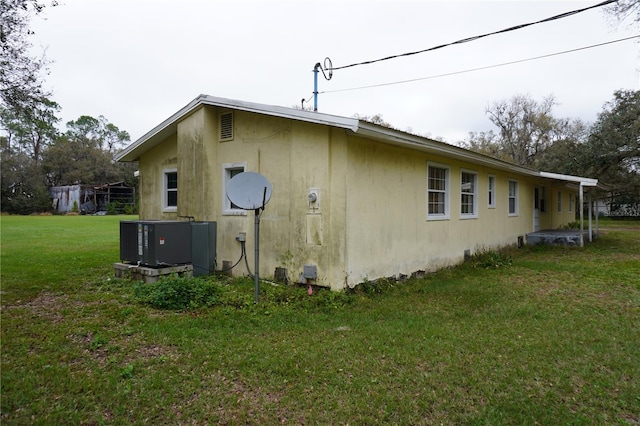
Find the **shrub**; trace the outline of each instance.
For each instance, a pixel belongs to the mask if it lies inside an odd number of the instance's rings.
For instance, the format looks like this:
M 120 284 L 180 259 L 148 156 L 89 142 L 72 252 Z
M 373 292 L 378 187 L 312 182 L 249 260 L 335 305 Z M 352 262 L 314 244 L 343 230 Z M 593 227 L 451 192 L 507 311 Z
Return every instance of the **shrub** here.
M 499 250 L 495 250 L 484 247 L 481 247 L 472 255 L 469 261 L 474 268 L 497 269 L 508 267 L 512 265 L 512 257 L 507 252 Z
M 219 295 L 219 287 L 213 282 L 205 279 L 190 277 L 184 277 L 173 274 L 166 277 L 162 277 L 155 283 L 138 283 L 134 285 L 134 295 L 138 301 L 160 309 L 177 310 L 186 310 L 213 306 L 218 303 Z
M 108 203 L 107 202 L 106 210 L 108 215 L 114 215 L 118 214 L 119 207 L 119 203 L 116 201 Z

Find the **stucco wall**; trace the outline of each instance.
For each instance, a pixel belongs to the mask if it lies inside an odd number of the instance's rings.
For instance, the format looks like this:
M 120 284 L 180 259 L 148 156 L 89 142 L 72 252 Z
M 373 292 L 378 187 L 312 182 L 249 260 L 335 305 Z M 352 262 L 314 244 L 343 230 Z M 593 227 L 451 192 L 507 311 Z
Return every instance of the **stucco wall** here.
M 517 243 L 517 238 L 533 230 L 533 183 L 531 179 L 456 161 L 353 137 L 349 139 L 348 161 L 347 226 L 347 242 L 348 262 L 346 280 L 349 285 L 383 276 L 396 276 L 422 270 L 430 270 L 463 260 L 465 250 L 475 251 L 482 247 L 497 247 Z M 449 207 L 451 216 L 445 220 L 427 220 L 427 166 L 430 161 L 449 167 L 450 187 Z M 460 168 L 478 173 L 478 218 L 463 219 L 460 214 Z M 508 179 L 518 180 L 519 190 L 518 216 L 508 215 Z M 488 174 L 496 177 L 496 208 L 488 208 Z
M 163 170 L 168 169 L 177 168 L 178 163 L 177 150 L 177 136 L 173 135 L 160 144 L 145 153 L 139 160 L 140 214 L 139 212 L 140 219 L 153 219 L 172 220 L 177 219 L 177 213 L 164 213 L 162 207 L 162 195 L 163 187 L 162 176 Z
M 224 210 L 224 165 L 245 165 L 245 170 L 262 173 L 272 183 L 272 197 L 261 216 L 260 237 L 260 276 L 271 277 L 278 266 L 287 268 L 291 279 L 297 282 L 305 264 L 317 265 L 318 277 L 316 284 L 338 289 L 370 279 L 435 269 L 462 260 L 465 250 L 475 251 L 481 247 L 496 247 L 517 243 L 517 237 L 533 231 L 533 195 L 535 186 L 547 185 L 548 210 L 541 218 L 541 226 L 554 228 L 573 220 L 573 213 L 568 212 L 568 193 L 564 195 L 563 212 L 559 215 L 555 201 L 558 189 L 552 188 L 551 182 L 512 174 L 348 135 L 346 130 L 321 125 L 241 111 L 233 111 L 233 140 L 220 141 L 219 116 L 227 111 L 208 106 L 196 110 L 178 123 L 176 133 L 140 157 L 141 219 L 177 219 L 184 216 L 218 222 L 217 267 L 221 269 L 224 263 L 233 264 L 240 259 L 241 246 L 235 237 L 246 232 L 246 254 L 250 269 L 254 266 L 254 211 L 231 214 Z M 450 169 L 450 217 L 445 220 L 427 220 L 427 166 L 429 162 L 445 165 Z M 460 216 L 460 169 L 478 173 L 477 218 L 463 220 Z M 178 207 L 175 213 L 162 212 L 163 170 L 172 168 L 178 171 Z M 517 179 L 519 187 L 518 216 L 508 215 L 508 179 Z M 496 208 L 488 208 L 488 174 L 496 177 Z M 235 275 L 247 275 L 244 260 L 231 272 Z M 308 203 L 310 189 L 318 194 L 317 203 Z

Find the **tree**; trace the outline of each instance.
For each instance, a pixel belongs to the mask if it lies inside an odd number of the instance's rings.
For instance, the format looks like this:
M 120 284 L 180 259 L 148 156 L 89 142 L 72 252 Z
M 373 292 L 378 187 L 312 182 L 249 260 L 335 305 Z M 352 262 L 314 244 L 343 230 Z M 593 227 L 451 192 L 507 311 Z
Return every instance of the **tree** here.
M 25 152 L 35 164 L 39 163 L 43 149 L 57 138 L 58 131 L 56 125 L 59 120 L 55 115 L 59 108 L 58 104 L 43 97 L 41 104 L 35 105 L 26 115 L 24 111 L 16 110 L 10 110 L 0 105 L 0 125 L 7 135 L 7 142 L 11 148 L 15 151 Z
M 499 128 L 500 145 L 514 163 L 522 165 L 533 165 L 536 156 L 540 153 L 550 144 L 554 132 L 555 121 L 551 113 L 556 102 L 552 96 L 543 99 L 542 103 L 538 103 L 527 95 L 516 95 L 511 100 L 497 102 L 491 107 L 486 110 L 490 120 Z
M 462 143 L 464 147 L 499 159 L 521 165 L 538 168 L 544 163 L 545 153 L 555 142 L 573 140 L 584 131 L 585 125 L 579 121 L 555 118 L 552 113 L 553 108 L 556 104 L 555 99 L 551 96 L 544 98 L 542 102 L 537 102 L 527 95 L 517 95 L 508 100 L 497 101 L 486 109 L 489 119 L 498 129 L 497 133 L 493 131 L 483 132 L 472 132 L 467 140 Z
M 0 8 L 0 99 L 6 108 L 10 110 L 17 116 L 27 115 L 51 95 L 43 87 L 42 73 L 46 72 L 48 63 L 44 56 L 39 58 L 31 56 L 29 51 L 31 47 L 28 37 L 32 32 L 29 27 L 31 17 L 40 13 L 46 7 L 36 0 L 1 0 Z
M 48 210 L 50 206 L 50 199 L 42 173 L 38 165 L 24 152 L 12 152 L 7 138 L 0 137 L 0 151 L 2 183 L 0 190 L 1 195 L 0 199 L 2 211 L 17 214 L 29 214 L 35 212 L 42 212 Z
M 586 145 L 583 150 L 586 173 L 614 186 L 614 192 L 617 198 L 624 199 L 626 203 L 640 203 L 640 91 L 623 90 L 615 92 L 613 100 L 606 103 L 593 126 Z
M 635 22 L 640 22 L 640 0 L 619 0 L 605 8 L 605 11 L 620 22 L 626 20 L 630 15 Z
M 110 122 L 103 116 L 96 118 L 89 116 L 80 116 L 77 120 L 66 123 L 67 129 L 66 134 L 68 138 L 78 141 L 84 147 L 92 147 L 106 150 L 111 153 L 115 153 L 117 149 L 122 147 L 131 140 L 128 132 L 119 130 L 119 128 Z
M 130 184 L 133 173 L 132 165 L 116 163 L 113 159 L 116 147 L 124 145 L 129 139 L 129 134 L 108 121 L 102 115 L 97 119 L 90 116 L 82 116 L 76 120 L 67 123 L 67 132 L 55 141 L 44 153 L 43 167 L 47 177 L 48 184 L 54 186 L 78 184 L 99 184 L 120 181 L 126 181 Z
M 573 120 L 563 120 L 564 125 L 561 138 L 560 136 L 542 152 L 536 160 L 536 168 L 540 170 L 571 175 L 587 176 L 585 164 L 584 147 L 590 131 L 590 125 L 578 119 Z

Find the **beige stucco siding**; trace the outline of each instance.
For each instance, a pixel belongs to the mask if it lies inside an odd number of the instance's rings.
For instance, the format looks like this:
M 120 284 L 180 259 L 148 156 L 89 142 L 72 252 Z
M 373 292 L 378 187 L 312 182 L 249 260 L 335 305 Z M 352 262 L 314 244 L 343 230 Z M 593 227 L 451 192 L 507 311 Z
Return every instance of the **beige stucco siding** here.
M 235 237 L 246 232 L 246 255 L 251 271 L 254 266 L 254 212 L 225 211 L 225 166 L 244 166 L 245 170 L 261 173 L 272 183 L 272 196 L 260 218 L 260 276 L 271 277 L 276 267 L 286 267 L 293 281 L 300 281 L 304 264 L 316 265 L 318 274 L 317 285 L 340 289 L 366 280 L 434 269 L 461 261 L 466 249 L 472 253 L 483 247 L 499 247 L 516 243 L 518 238 L 533 230 L 533 196 L 535 187 L 546 187 L 546 209 L 540 216 L 540 229 L 559 227 L 573 220 L 576 209 L 568 210 L 570 188 L 554 186 L 556 182 L 463 162 L 428 152 L 390 145 L 354 135 L 352 131 L 321 124 L 211 106 L 202 106 L 181 117 L 175 127 L 175 133 L 144 152 L 139 159 L 140 175 L 140 219 L 178 219 L 182 216 L 218 223 L 217 268 L 221 269 L 225 261 L 233 265 L 241 256 L 241 246 Z M 427 187 L 428 165 L 434 163 L 449 169 L 449 217 L 445 220 L 430 220 L 427 216 Z M 464 219 L 460 214 L 461 170 L 477 174 L 477 217 Z M 178 177 L 178 205 L 175 212 L 163 211 L 163 172 L 176 169 Z M 233 139 L 220 141 L 220 113 L 233 113 Z M 511 178 L 518 182 L 518 214 L 508 215 L 508 183 Z M 495 207 L 488 207 L 488 175 L 496 178 Z M 235 276 L 248 274 L 244 260 L 232 272 Z M 557 207 L 557 192 L 562 191 L 563 209 L 559 214 Z M 308 197 L 310 190 L 318 194 L 318 202 L 310 203 Z
M 564 186 L 560 186 L 549 180 L 536 180 L 535 185 L 539 190 L 540 197 L 539 230 L 545 230 L 561 228 L 576 220 L 576 201 L 578 197 L 578 191 L 574 189 Z M 561 211 L 558 211 L 558 192 L 560 192 L 562 200 Z M 543 211 L 542 207 L 543 203 L 545 207 Z M 544 191 L 544 202 L 542 199 Z
M 533 229 L 531 197 L 525 195 L 533 192 L 533 182 L 527 178 L 435 156 L 352 137 L 348 145 L 347 210 L 347 242 L 348 262 L 345 281 L 351 286 L 367 279 L 389 276 L 407 275 L 420 270 L 431 270 L 463 260 L 465 250 L 475 251 L 482 247 L 497 247 L 517 243 L 517 239 Z M 427 167 L 430 162 L 449 167 L 449 218 L 445 220 L 427 220 Z M 477 173 L 477 218 L 463 219 L 460 214 L 460 169 Z M 518 215 L 508 215 L 508 179 L 518 181 Z M 488 174 L 496 177 L 496 208 L 488 208 Z
M 139 160 L 139 168 L 140 176 L 139 180 L 140 196 L 140 219 L 155 219 L 172 220 L 177 218 L 177 213 L 169 213 L 163 212 L 162 206 L 163 194 L 163 183 L 162 178 L 163 174 L 163 170 L 177 168 L 178 164 L 177 143 L 177 136 L 173 135 L 160 144 L 143 155 Z

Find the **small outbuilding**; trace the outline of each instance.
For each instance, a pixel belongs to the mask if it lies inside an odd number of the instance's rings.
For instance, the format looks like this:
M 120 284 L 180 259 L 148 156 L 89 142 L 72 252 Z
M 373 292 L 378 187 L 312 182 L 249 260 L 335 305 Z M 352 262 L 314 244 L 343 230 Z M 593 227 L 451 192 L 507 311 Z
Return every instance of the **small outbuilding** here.
M 122 182 L 115 182 L 101 185 L 78 185 L 58 186 L 50 187 L 49 191 L 52 198 L 52 208 L 55 213 L 63 214 L 71 212 L 77 212 L 83 214 L 91 214 L 108 211 L 110 207 L 117 213 L 125 213 L 128 205 L 133 212 L 135 204 L 135 188 L 128 186 Z
M 242 252 L 240 240 L 253 241 L 254 214 L 240 209 L 227 198 L 227 183 L 235 174 L 251 170 L 265 176 L 272 184 L 272 197 L 260 220 L 260 276 L 273 276 L 276 267 L 286 269 L 293 282 L 309 280 L 308 271 L 313 271 L 313 284 L 338 289 L 381 277 L 396 277 L 453 265 L 481 248 L 494 248 L 522 243 L 528 233 L 545 229 L 558 229 L 577 219 L 583 196 L 599 184 L 595 179 L 546 173 L 502 161 L 451 145 L 367 122 L 360 119 L 201 95 L 119 153 L 116 160 L 139 162 L 140 220 L 188 220 L 217 222 L 217 269 L 236 263 Z M 249 246 L 245 253 L 251 266 L 253 249 Z M 244 274 L 239 266 L 231 273 Z

